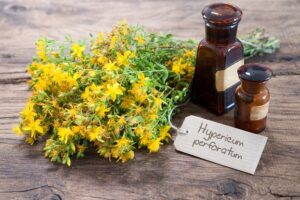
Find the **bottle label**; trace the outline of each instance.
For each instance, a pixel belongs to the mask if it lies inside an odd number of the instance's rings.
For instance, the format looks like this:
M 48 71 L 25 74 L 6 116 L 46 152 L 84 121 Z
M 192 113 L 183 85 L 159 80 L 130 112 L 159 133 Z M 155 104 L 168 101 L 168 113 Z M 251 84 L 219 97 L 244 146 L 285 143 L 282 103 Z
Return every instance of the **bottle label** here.
M 239 61 L 226 68 L 227 69 L 217 71 L 215 75 L 215 83 L 217 91 L 220 92 L 224 91 L 234 85 L 239 82 L 239 79 L 237 71 L 239 67 L 243 65 L 244 63 L 244 59 L 243 59 Z
M 256 106 L 252 107 L 250 115 L 250 120 L 253 121 L 264 119 L 267 115 L 269 106 L 269 102 L 266 103 L 260 106 Z

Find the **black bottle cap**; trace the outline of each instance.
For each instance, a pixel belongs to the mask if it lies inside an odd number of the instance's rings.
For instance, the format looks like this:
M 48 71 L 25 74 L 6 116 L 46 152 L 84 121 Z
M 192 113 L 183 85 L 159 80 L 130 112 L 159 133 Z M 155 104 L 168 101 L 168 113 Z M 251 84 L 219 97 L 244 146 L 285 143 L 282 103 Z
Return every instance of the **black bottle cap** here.
M 240 8 L 231 4 L 221 3 L 217 3 L 206 6 L 202 11 L 202 15 L 204 20 L 207 22 L 215 25 L 226 26 L 238 23 L 241 19 L 242 15 L 242 12 Z
M 270 68 L 263 66 L 259 64 L 245 64 L 238 69 L 238 74 L 239 78 L 244 80 L 256 82 L 264 82 L 269 80 L 272 76 L 272 71 Z

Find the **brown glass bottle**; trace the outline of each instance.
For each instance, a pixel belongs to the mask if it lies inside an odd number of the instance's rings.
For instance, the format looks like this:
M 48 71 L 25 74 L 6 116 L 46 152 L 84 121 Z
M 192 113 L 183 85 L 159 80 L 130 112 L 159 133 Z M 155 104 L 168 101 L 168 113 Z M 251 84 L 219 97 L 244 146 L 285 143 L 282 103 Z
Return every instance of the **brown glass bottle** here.
M 236 87 L 240 84 L 237 72 L 238 67 L 244 64 L 243 49 L 242 43 L 236 38 L 237 28 L 242 16 L 242 12 L 238 7 L 228 4 L 219 3 L 206 6 L 201 13 L 205 21 L 206 37 L 199 43 L 195 71 L 191 88 L 191 99 L 194 103 L 205 106 L 213 111 L 217 114 L 221 114 L 229 110 L 234 107 L 234 95 Z
M 235 95 L 235 102 L 236 102 L 234 119 L 236 127 L 250 132 L 259 133 L 265 129 L 270 97 L 269 91 L 266 86 L 266 82 L 270 79 L 272 75 L 272 71 L 268 68 L 257 64 L 246 64 L 238 69 L 238 75 L 241 81 L 241 85 L 237 89 Z

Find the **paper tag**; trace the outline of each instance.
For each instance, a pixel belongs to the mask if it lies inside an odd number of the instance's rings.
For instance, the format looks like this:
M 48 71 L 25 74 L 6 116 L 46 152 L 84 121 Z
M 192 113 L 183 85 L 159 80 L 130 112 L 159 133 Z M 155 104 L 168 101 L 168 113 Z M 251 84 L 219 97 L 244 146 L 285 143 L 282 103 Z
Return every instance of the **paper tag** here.
M 254 174 L 267 141 L 267 137 L 255 134 L 225 125 L 201 118 L 194 116 L 189 116 L 185 118 L 181 130 L 187 130 L 188 134 L 178 134 L 174 143 L 176 150 L 210 161 L 232 168 L 252 174 Z

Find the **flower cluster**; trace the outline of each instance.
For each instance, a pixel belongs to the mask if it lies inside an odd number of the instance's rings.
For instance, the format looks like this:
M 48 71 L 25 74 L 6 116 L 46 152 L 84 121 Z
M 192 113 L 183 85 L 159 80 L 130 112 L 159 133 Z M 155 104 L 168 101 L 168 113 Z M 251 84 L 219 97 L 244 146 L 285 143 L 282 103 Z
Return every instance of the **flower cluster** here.
M 161 144 L 168 141 L 171 137 L 169 132 L 168 117 L 169 112 L 179 103 L 185 100 L 194 69 L 196 45 L 193 41 L 184 41 L 175 39 L 170 35 L 164 35 L 149 33 L 139 26 L 129 26 L 125 21 L 116 25 L 110 33 L 105 34 L 99 33 L 97 37 L 93 37 L 88 41 L 79 41 L 75 42 L 70 38 L 66 38 L 65 42 L 61 43 L 44 38 L 37 41 L 37 55 L 28 67 L 28 71 L 31 75 L 30 86 L 32 90 L 32 94 L 25 108 L 21 113 L 22 122 L 13 130 L 20 135 L 26 135 L 26 141 L 30 144 L 34 144 L 38 138 L 46 137 L 45 156 L 56 162 L 62 163 L 70 166 L 72 156 L 82 157 L 89 146 L 93 146 L 102 157 L 113 159 L 124 162 L 134 158 L 134 151 L 138 148 L 146 148 L 151 152 L 157 152 Z

